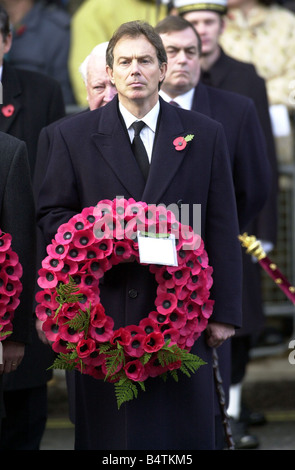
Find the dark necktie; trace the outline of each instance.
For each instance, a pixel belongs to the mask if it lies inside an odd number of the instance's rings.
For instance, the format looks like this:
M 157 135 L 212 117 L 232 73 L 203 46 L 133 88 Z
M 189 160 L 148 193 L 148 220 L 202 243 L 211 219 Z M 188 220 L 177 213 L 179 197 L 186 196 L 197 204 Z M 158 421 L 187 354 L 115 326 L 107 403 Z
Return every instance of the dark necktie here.
M 142 129 L 145 125 L 145 123 L 141 121 L 137 121 L 132 124 L 132 126 L 134 129 L 134 138 L 132 144 L 132 149 L 138 164 L 143 175 L 146 181 L 149 171 L 149 161 L 147 153 L 144 145 L 139 135 Z
M 168 103 L 171 104 L 172 106 L 179 107 L 181 106 L 176 102 L 172 100 Z

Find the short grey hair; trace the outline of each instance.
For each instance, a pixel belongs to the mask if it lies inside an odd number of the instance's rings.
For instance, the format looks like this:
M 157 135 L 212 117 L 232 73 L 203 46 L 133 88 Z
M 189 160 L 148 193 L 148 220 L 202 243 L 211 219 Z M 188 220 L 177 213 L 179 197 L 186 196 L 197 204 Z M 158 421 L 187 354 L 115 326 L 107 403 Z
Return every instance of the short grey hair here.
M 84 60 L 80 66 L 79 71 L 85 84 L 86 86 L 87 84 L 87 76 L 88 66 L 90 58 L 99 58 L 106 57 L 106 51 L 108 46 L 108 42 L 104 42 L 95 46 L 90 53 Z

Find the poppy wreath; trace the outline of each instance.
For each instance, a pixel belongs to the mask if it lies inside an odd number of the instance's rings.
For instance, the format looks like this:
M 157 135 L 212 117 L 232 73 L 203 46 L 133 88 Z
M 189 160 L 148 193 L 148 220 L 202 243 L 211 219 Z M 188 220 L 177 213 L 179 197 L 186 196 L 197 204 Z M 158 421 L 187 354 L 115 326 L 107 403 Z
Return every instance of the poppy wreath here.
M 144 381 L 150 377 L 162 376 L 164 380 L 169 372 L 176 381 L 178 369 L 188 376 L 205 363 L 200 358 L 189 351 L 205 328 L 212 313 L 214 301 L 209 298 L 212 281 L 212 268 L 208 263 L 208 257 L 201 237 L 195 234 L 189 226 L 181 225 L 173 213 L 163 206 L 149 205 L 143 202 L 118 197 L 113 200 L 102 200 L 94 207 L 86 208 L 59 227 L 55 237 L 47 248 L 47 256 L 42 262 L 42 267 L 39 271 L 38 283 L 41 289 L 36 295 L 37 304 L 36 315 L 43 323 L 43 330 L 57 356 L 51 368 L 74 370 L 114 383 L 118 408 L 126 401 L 138 396 L 138 387 L 145 391 Z M 139 262 L 138 231 L 156 236 L 173 235 L 175 240 L 178 266 L 148 265 L 158 284 L 154 310 L 136 324 L 115 329 L 110 312 L 106 312 L 100 301 L 99 281 L 112 266 L 131 260 Z
M 8 233 L 4 233 L 0 228 L 0 341 L 5 340 L 8 336 L 12 334 L 14 313 L 20 302 L 19 298 L 22 291 L 22 284 L 20 280 L 23 273 L 22 267 L 19 261 L 19 257 L 12 249 L 11 242 L 12 244 L 12 236 Z

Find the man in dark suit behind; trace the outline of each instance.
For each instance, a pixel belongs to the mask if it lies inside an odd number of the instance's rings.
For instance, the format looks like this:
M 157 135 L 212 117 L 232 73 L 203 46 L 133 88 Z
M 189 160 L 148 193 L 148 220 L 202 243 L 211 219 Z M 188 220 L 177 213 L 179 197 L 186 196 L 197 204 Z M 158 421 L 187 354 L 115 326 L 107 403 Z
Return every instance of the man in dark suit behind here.
M 30 279 L 32 266 L 35 262 L 35 219 L 34 202 L 26 146 L 23 142 L 0 131 L 0 227 L 3 232 L 10 233 L 12 237 L 12 248 L 18 255 L 23 268 L 23 275 L 21 279 L 23 285 L 23 289 L 20 299 L 20 304 L 16 310 L 13 322 L 13 334 L 3 341 L 3 364 L 0 364 L 0 429 L 4 411 L 2 397 L 3 378 L 17 370 L 23 359 L 25 346 L 30 341 L 31 333 L 31 323 L 34 293 L 34 286 Z
M 275 246 L 277 236 L 278 202 L 278 171 L 275 144 L 272 132 L 266 88 L 263 78 L 258 75 L 253 64 L 239 61 L 225 54 L 219 44 L 219 39 L 224 27 L 223 16 L 226 12 L 227 6 L 227 0 L 206 0 L 202 1 L 182 0 L 174 0 L 174 5 L 178 13 L 191 23 L 199 34 L 202 42 L 201 75 L 201 81 L 205 84 L 222 90 L 231 91 L 251 98 L 255 104 L 259 119 L 266 139 L 267 151 L 272 168 L 273 177 L 269 196 L 261 212 L 244 230 L 249 233 L 256 236 L 263 244 L 267 252 Z M 251 419 L 242 420 L 241 395 L 242 385 L 249 359 L 249 351 L 263 330 L 265 322 L 261 284 L 261 270 L 258 263 L 253 263 L 252 258 L 243 250 L 243 326 L 232 341 L 233 362 L 232 367 L 232 381 L 230 406 L 229 410 L 234 418 L 233 423 L 236 444 L 238 448 L 248 448 L 257 447 L 258 441 L 256 437 L 249 434 L 247 426 Z M 235 402 L 238 406 L 232 406 Z
M 119 413 L 108 383 L 75 372 L 76 411 L 75 417 L 76 449 L 215 449 L 214 408 L 214 388 L 212 368 L 212 347 L 217 347 L 234 334 L 234 328 L 240 326 L 241 280 L 241 252 L 236 236 L 238 229 L 236 206 L 227 146 L 221 125 L 201 114 L 174 108 L 159 98 L 158 89 L 165 76 L 167 58 L 161 39 L 149 25 L 132 22 L 121 26 L 110 40 L 107 53 L 107 65 L 110 76 L 117 88 L 118 96 L 104 107 L 66 120 L 55 129 L 55 135 L 46 175 L 40 192 L 37 213 L 38 222 L 49 243 L 59 226 L 85 207 L 97 204 L 102 199 L 112 199 L 119 195 L 151 203 L 168 205 L 182 200 L 190 209 L 190 225 L 193 225 L 193 204 L 202 204 L 202 235 L 215 275 L 211 294 L 215 302 L 214 313 L 205 333 L 198 339 L 192 350 L 208 363 L 190 379 L 180 377 L 178 383 L 150 380 L 148 389 L 136 400 L 125 404 Z M 137 324 L 144 312 L 154 308 L 155 290 L 154 280 L 146 266 L 135 263 L 122 263 L 115 267 L 101 286 L 101 298 L 105 308 L 113 317 L 115 324 Z M 143 176 L 132 152 L 131 142 L 133 138 L 132 123 L 141 119 L 146 123 L 141 135 L 149 134 L 151 146 L 146 146 L 150 162 L 147 180 Z M 176 152 L 172 142 L 178 135 L 195 135 L 183 152 Z
M 236 94 L 204 85 L 200 80 L 201 39 L 191 23 L 179 16 L 168 16 L 156 26 L 156 30 L 162 38 L 168 59 L 168 69 L 160 94 L 166 101 L 175 103 L 183 108 L 201 112 L 221 123 L 224 129 L 229 149 L 237 206 L 240 234 L 257 218 L 263 208 L 272 189 L 271 185 L 272 179 L 271 170 L 272 164 L 266 151 L 265 140 L 253 101 L 246 97 Z M 230 379 L 230 345 L 228 341 L 219 351 L 220 368 L 226 394 L 228 398 Z
M 3 66 L 1 70 L 1 77 L 3 92 L 3 102 L 0 106 L 0 130 L 26 142 L 31 179 L 34 174 L 39 133 L 43 127 L 64 116 L 65 112 L 64 104 L 60 85 L 52 79 L 39 73 L 14 68 L 3 59 L 3 55 L 10 50 L 12 39 L 8 15 L 4 8 L 0 5 L 0 35 L 1 49 L 0 62 Z M 0 441 L 0 449 L 26 449 L 30 450 L 38 448 L 45 426 L 47 415 L 47 382 L 53 374 L 46 370 L 52 362 L 53 354 L 50 348 L 42 344 L 38 337 L 33 323 L 31 344 L 27 346 L 25 356 L 20 367 L 14 372 L 6 376 L 4 380 L 4 397 L 6 404 L 6 417 L 2 425 L 2 433 Z M 30 282 L 35 287 L 36 274 L 33 263 L 31 263 Z

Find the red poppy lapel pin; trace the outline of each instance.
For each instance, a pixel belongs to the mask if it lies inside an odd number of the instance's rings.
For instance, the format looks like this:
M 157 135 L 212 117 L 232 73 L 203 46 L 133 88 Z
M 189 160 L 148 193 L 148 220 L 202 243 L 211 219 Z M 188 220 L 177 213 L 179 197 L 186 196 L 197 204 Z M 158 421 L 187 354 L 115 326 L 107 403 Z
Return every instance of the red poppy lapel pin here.
M 193 134 L 189 134 L 185 137 L 181 136 L 174 139 L 173 144 L 174 145 L 176 150 L 178 151 L 182 150 L 186 147 L 187 143 L 193 140 L 194 136 Z
M 9 105 L 3 106 L 1 111 L 4 116 L 7 117 L 11 117 L 13 114 L 15 109 L 13 105 L 11 104 L 7 104 Z
M 18 36 L 18 37 L 23 35 L 27 29 L 27 26 L 23 24 L 19 24 L 15 30 L 15 35 Z

